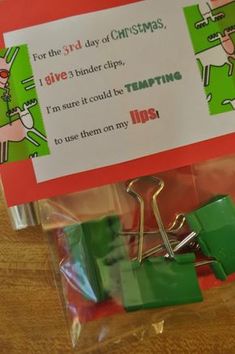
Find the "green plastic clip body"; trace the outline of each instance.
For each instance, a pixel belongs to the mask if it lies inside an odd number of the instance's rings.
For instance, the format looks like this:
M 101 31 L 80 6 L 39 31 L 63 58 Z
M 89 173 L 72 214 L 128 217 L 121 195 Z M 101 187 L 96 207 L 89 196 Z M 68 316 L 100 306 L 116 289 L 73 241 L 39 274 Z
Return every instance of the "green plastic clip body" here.
M 218 279 L 225 280 L 230 274 L 235 272 L 235 207 L 232 200 L 229 196 L 217 196 L 211 200 L 205 205 L 199 209 L 187 215 L 186 214 L 186 219 L 191 229 L 199 235 L 197 239 L 202 252 L 205 256 L 214 258 L 216 260 L 211 265 L 213 271 Z
M 115 278 L 118 283 L 119 281 L 119 269 L 117 269 L 117 262 L 125 256 L 124 246 L 122 239 L 119 235 L 121 228 L 120 219 L 116 216 L 110 216 L 103 219 L 70 226 L 63 229 L 67 237 L 68 250 L 71 256 L 73 267 L 79 286 L 79 290 L 83 295 L 87 299 L 97 303 L 101 302 L 107 299 L 110 293 L 115 286 Z
M 195 258 L 195 254 L 176 255 L 174 260 L 170 260 L 163 257 L 158 257 L 150 258 L 141 263 L 134 261 L 125 261 L 121 262 L 121 281 L 123 301 L 124 308 L 128 311 L 133 311 L 141 309 L 146 309 L 174 305 L 190 303 L 202 301 L 202 295 L 199 286 L 194 264 Z

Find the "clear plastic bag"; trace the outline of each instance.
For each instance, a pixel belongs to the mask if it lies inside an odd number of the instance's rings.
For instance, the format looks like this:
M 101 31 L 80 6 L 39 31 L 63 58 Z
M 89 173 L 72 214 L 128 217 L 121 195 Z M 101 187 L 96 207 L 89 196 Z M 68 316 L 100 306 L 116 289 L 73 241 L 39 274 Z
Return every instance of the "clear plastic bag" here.
M 224 202 L 231 204 L 231 221 L 235 212 L 230 197 L 235 201 L 235 156 L 226 157 L 162 173 L 150 178 L 144 178 L 137 182 L 137 192 L 144 200 L 144 239 L 141 263 L 138 262 L 141 226 L 141 204 L 133 193 L 128 193 L 130 181 L 42 201 L 40 205 L 43 226 L 48 234 L 54 262 L 56 278 L 63 297 L 68 318 L 73 347 L 78 345 L 81 351 L 90 352 L 95 347 L 106 344 L 120 346 L 123 341 L 134 341 L 160 334 L 171 328 L 171 321 L 181 328 L 190 318 L 198 327 L 203 319 L 209 322 L 216 318 L 217 314 L 224 309 L 226 299 L 230 307 L 235 309 L 235 302 L 231 297 L 229 284 L 235 280 L 235 276 L 231 271 L 222 279 L 217 271 L 216 259 L 208 258 L 214 264 L 207 263 L 202 255 L 203 247 L 195 238 L 176 255 L 177 262 L 168 260 L 167 250 L 154 211 L 153 195 L 159 181 L 164 181 L 164 187 L 156 198 L 162 222 L 172 249 L 178 246 L 192 231 L 189 226 L 190 216 L 185 220 L 183 215 L 190 215 L 216 197 L 212 202 L 222 201 L 222 207 L 210 222 L 214 226 L 222 213 L 227 213 Z M 235 249 L 230 252 L 231 260 L 234 264 Z M 153 248 L 155 252 L 149 253 Z M 213 301 L 212 296 L 217 300 Z

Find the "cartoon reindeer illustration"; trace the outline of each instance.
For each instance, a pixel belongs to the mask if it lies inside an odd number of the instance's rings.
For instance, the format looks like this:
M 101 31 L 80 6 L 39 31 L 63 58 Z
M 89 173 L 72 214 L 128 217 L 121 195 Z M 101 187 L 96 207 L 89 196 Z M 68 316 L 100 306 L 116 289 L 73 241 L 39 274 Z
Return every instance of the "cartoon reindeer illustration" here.
M 17 107 L 9 111 L 8 114 L 10 117 L 14 117 L 15 115 L 19 115 L 19 119 L 0 127 L 0 163 L 8 162 L 9 142 L 20 142 L 26 139 L 36 146 L 40 146 L 40 144 L 27 134 L 31 132 L 42 139 L 42 140 L 47 141 L 46 137 L 36 129 L 34 127 L 34 121 L 33 116 L 29 110 L 29 109 L 37 104 L 37 99 L 32 100 L 27 102 L 23 104 L 23 109 L 20 109 L 20 107 Z
M 0 89 L 4 89 L 3 95 L 0 97 L 6 102 L 8 110 L 9 108 L 9 102 L 11 101 L 11 97 L 9 84 L 10 72 L 13 64 L 17 56 L 20 49 L 19 47 L 15 47 L 17 48 L 13 49 L 13 55 L 12 52 L 12 48 L 8 48 L 6 51 L 4 56 L 0 58 Z M 10 122 L 11 124 L 11 119 Z
M 208 37 L 209 42 L 210 41 L 214 41 L 218 39 L 219 39 L 221 44 L 223 48 L 226 53 L 230 58 L 235 59 L 235 46 L 234 42 L 231 37 L 232 34 L 235 33 L 235 25 L 229 27 L 224 30 L 224 34 L 222 35 L 219 33 L 217 33 Z
M 12 55 L 10 55 L 12 51 L 12 48 L 8 48 L 4 56 L 5 57 L 0 57 L 0 88 L 5 89 L 6 89 L 8 82 L 11 68 L 15 60 L 20 49 L 19 47 L 16 47 Z
M 208 25 L 209 24 L 209 20 L 214 21 L 212 22 L 218 21 L 224 18 L 225 16 L 224 12 L 223 14 L 222 12 L 215 15 L 214 16 L 212 10 L 218 7 L 215 7 L 215 1 L 214 3 L 214 7 L 212 8 L 209 2 L 204 2 L 206 3 L 201 3 L 198 5 L 202 20 L 198 21 L 195 25 L 196 29 L 199 29 L 204 27 Z M 234 0 L 230 0 L 231 3 Z
M 232 59 L 235 59 L 235 47 L 233 42 L 231 38 L 231 34 L 235 32 L 235 26 L 231 26 L 225 30 L 224 34 L 216 33 L 208 37 L 208 40 L 211 42 L 215 41 L 219 39 L 221 43 L 216 46 L 196 54 L 197 59 L 201 62 L 203 68 L 202 71 L 202 75 L 204 86 L 208 86 L 210 82 L 210 78 L 211 68 L 213 66 L 219 67 L 228 64 L 229 66 L 228 76 L 231 76 L 233 72 L 234 66 Z
M 234 110 L 235 110 L 235 98 L 231 99 L 226 99 L 221 103 L 224 105 L 231 104 Z

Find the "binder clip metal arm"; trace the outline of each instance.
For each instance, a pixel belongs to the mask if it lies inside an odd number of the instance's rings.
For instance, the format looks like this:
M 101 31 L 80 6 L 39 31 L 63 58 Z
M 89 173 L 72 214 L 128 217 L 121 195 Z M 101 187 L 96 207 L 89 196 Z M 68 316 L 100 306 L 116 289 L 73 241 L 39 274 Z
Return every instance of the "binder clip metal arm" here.
M 136 191 L 135 187 L 142 178 L 137 178 L 131 181 L 128 185 L 126 191 L 133 197 L 138 201 L 140 213 L 139 222 L 139 231 L 129 231 L 121 232 L 120 235 L 125 236 L 134 236 L 138 237 L 138 252 L 137 257 L 133 258 L 133 261 L 137 259 L 141 263 L 145 259 L 156 253 L 164 251 L 166 246 L 172 257 L 173 258 L 172 246 L 176 246 L 179 242 L 176 236 L 179 231 L 183 226 L 185 222 L 185 216 L 182 214 L 178 214 L 170 227 L 166 231 L 165 229 L 160 215 L 158 206 L 157 202 L 157 198 L 160 193 L 164 188 L 164 184 L 163 180 L 153 176 L 148 177 L 144 177 L 144 179 L 148 179 L 156 184 L 158 188 L 152 197 L 152 208 L 158 228 L 154 231 L 144 231 L 145 217 L 145 205 L 144 198 Z M 149 235 L 156 236 L 161 236 L 165 240 L 165 244 L 161 244 L 154 247 L 143 253 L 144 238 Z
M 173 250 L 166 231 L 164 227 L 158 207 L 157 198 L 163 189 L 164 188 L 164 184 L 163 180 L 153 176 L 149 177 L 146 177 L 156 184 L 157 188 L 152 197 L 152 208 L 156 221 L 157 226 L 158 224 L 159 231 L 170 258 L 174 258 Z M 138 249 L 137 260 L 141 263 L 144 256 L 143 252 L 144 238 L 145 233 L 144 230 L 144 226 L 145 222 L 144 221 L 145 217 L 144 216 L 145 208 L 144 204 L 145 204 L 143 197 L 133 188 L 142 178 L 137 178 L 132 180 L 127 187 L 127 192 L 131 195 L 137 200 L 139 204 L 140 214 L 139 231 L 138 244 Z M 178 220 L 176 220 L 172 226 L 171 231 L 173 230 Z

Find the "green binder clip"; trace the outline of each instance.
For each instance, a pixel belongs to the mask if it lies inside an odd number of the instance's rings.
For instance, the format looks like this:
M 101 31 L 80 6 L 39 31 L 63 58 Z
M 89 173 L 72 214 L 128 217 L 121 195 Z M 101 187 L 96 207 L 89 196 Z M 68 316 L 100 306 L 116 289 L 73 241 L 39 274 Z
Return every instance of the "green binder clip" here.
M 140 222 L 138 240 L 138 248 L 137 257 L 131 260 L 120 261 L 120 271 L 122 292 L 123 304 L 126 311 L 135 311 L 135 310 L 161 307 L 171 305 L 191 303 L 195 302 L 202 301 L 202 295 L 199 286 L 194 264 L 195 258 L 195 254 L 185 254 L 176 256 L 172 248 L 172 244 L 164 227 L 160 214 L 157 202 L 157 198 L 159 194 L 164 187 L 164 183 L 161 179 L 154 177 L 150 177 L 158 186 L 157 190 L 152 197 L 152 207 L 157 224 L 159 228 L 159 232 L 162 238 L 164 248 L 167 252 L 167 257 L 148 257 L 163 249 L 161 244 L 150 251 L 143 253 L 144 233 L 144 201 L 141 195 L 135 191 L 133 187 L 140 179 L 135 179 L 128 185 L 127 192 L 137 199 L 140 205 Z
M 87 299 L 97 303 L 104 301 L 108 298 L 115 287 L 115 282 L 119 284 L 119 276 L 118 261 L 125 256 L 125 249 L 122 238 L 120 236 L 121 226 L 119 217 L 115 216 L 109 216 L 103 219 L 72 225 L 64 228 L 65 235 L 67 236 L 67 244 L 76 278 L 76 284 L 78 284 L 79 290 L 83 295 Z
M 213 271 L 218 279 L 225 280 L 227 276 L 235 272 L 235 206 L 232 200 L 229 196 L 217 196 L 212 199 L 206 204 L 193 212 L 186 215 L 186 219 L 191 229 L 197 235 L 196 239 L 204 256 L 212 258 L 207 263 L 211 263 L 211 267 Z

